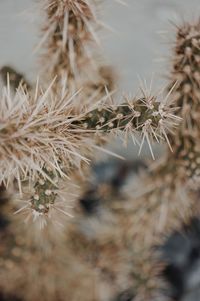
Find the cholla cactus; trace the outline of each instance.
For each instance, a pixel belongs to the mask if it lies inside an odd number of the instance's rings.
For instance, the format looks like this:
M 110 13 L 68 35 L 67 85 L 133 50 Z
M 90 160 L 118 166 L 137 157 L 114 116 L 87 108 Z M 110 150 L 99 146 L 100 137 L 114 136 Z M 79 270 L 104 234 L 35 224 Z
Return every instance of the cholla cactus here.
M 95 0 L 72 0 L 53 1 L 48 0 L 46 1 L 42 1 L 42 4 L 46 13 L 46 21 L 43 27 L 44 34 L 42 40 L 43 44 L 45 41 L 46 50 L 42 58 L 42 63 L 45 67 L 44 70 L 48 75 L 48 79 L 52 80 L 55 76 L 58 77 L 58 83 L 61 89 L 66 86 L 73 91 L 77 91 L 77 88 L 84 87 L 84 92 L 91 93 L 91 86 L 94 85 L 97 93 L 97 91 L 101 92 L 105 90 L 105 85 L 110 91 L 113 87 L 114 75 L 110 68 L 101 65 L 97 53 L 98 48 L 96 46 L 100 44 L 97 31 L 101 23 L 98 19 L 98 11 L 99 1 Z
M 159 275 L 162 271 L 162 265 L 156 264 L 157 254 L 153 248 L 154 246 L 162 243 L 167 234 L 173 229 L 179 229 L 182 222 L 187 222 L 193 214 L 198 215 L 199 213 L 198 199 L 199 195 L 199 83 L 199 36 L 200 28 L 199 21 L 193 24 L 185 23 L 178 29 L 174 52 L 173 63 L 169 86 L 174 88 L 171 96 L 174 100 L 173 105 L 179 108 L 175 113 L 183 119 L 174 136 L 168 135 L 173 152 L 167 152 L 163 158 L 155 165 L 149 167 L 149 172 L 141 175 L 134 184 L 132 182 L 127 198 L 127 205 L 124 204 L 120 206 L 121 210 L 113 213 L 122 226 L 121 215 L 126 217 L 126 226 L 130 235 L 135 241 L 132 243 L 133 253 L 132 261 L 134 273 L 132 284 L 133 289 L 137 296 L 137 300 L 148 300 L 155 299 L 168 300 L 168 293 L 164 297 L 160 291 L 164 284 L 161 279 L 158 281 Z M 165 258 L 163 264 L 171 262 L 165 253 Z M 180 277 L 179 273 L 173 272 L 173 278 Z M 116 204 L 110 206 L 115 210 Z M 179 297 L 184 299 L 184 294 Z
M 194 25 L 186 24 L 178 30 L 173 69 L 169 92 L 166 96 L 150 95 L 144 90 L 139 98 L 123 98 L 120 105 L 116 104 L 108 91 L 113 85 L 112 71 L 100 65 L 94 66 L 95 57 L 91 45 L 96 39 L 95 31 L 98 26 L 96 11 L 98 1 L 92 0 L 41 0 L 43 11 L 48 15 L 44 29 L 45 54 L 42 58 L 48 76 L 30 87 L 21 75 L 13 82 L 8 79 L 14 72 L 10 69 L 2 69 L 7 75 L 7 84 L 1 90 L 0 127 L 0 192 L 5 200 L 5 188 L 9 194 L 9 200 L 2 202 L 0 220 L 0 233 L 2 244 L 0 251 L 0 290 L 5 298 L 15 295 L 24 301 L 47 300 L 99 301 L 134 300 L 150 300 L 160 295 L 161 281 L 157 281 L 158 273 L 163 269 L 156 263 L 152 247 L 161 242 L 166 232 L 177 227 L 181 222 L 189 217 L 197 206 L 199 166 L 198 143 L 199 53 L 199 23 Z M 128 134 L 132 136 L 134 142 L 141 138 L 140 151 L 146 139 L 154 159 L 151 142 L 164 141 L 168 146 L 168 151 L 164 158 L 155 166 L 151 166 L 137 175 L 137 180 L 126 193 L 126 198 L 120 202 L 121 195 L 108 201 L 101 189 L 88 192 L 90 196 L 82 196 L 87 180 L 89 171 L 87 166 L 103 139 L 120 134 L 126 142 Z
M 63 1 L 44 1 L 44 6 L 47 15 L 46 26 L 44 26 L 45 35 L 47 40 L 47 64 L 48 72 L 50 69 L 53 77 L 58 75 L 62 76 L 62 72 L 64 72 L 64 77 L 69 78 L 79 76 L 79 72 L 82 64 L 86 63 L 85 60 L 90 58 L 88 57 L 85 44 L 97 39 L 96 37 L 95 28 L 92 26 L 97 24 L 97 20 L 96 13 L 95 1 L 73 1 L 69 0 Z M 49 59 L 51 61 L 51 65 L 49 69 Z
M 70 98 L 57 98 L 54 93 L 50 91 L 51 87 L 43 93 L 37 85 L 34 95 L 24 91 L 21 85 L 12 100 L 9 87 L 2 91 L 1 128 L 0 138 L 1 142 L 1 182 L 8 186 L 11 181 L 17 180 L 20 192 L 22 192 L 22 182 L 31 181 L 38 182 L 40 177 L 44 181 L 49 182 L 40 193 L 44 194 L 44 189 L 52 183 L 56 188 L 54 176 L 64 177 L 68 177 L 71 171 L 76 167 L 80 168 L 82 162 L 88 162 L 87 155 L 92 152 L 95 145 L 94 135 L 98 135 L 114 133 L 118 131 L 123 131 L 132 133 L 139 132 L 149 141 L 153 138 L 158 140 L 160 137 L 167 139 L 167 131 L 177 125 L 177 119 L 173 114 L 174 108 L 171 109 L 170 105 L 160 103 L 152 96 L 142 98 L 134 100 L 127 100 L 124 104 L 117 106 L 104 102 L 93 105 L 89 108 L 79 112 L 74 99 L 76 95 Z M 45 205 L 39 203 L 40 196 L 36 191 L 38 205 Z M 53 177 L 50 176 L 48 170 L 52 171 Z

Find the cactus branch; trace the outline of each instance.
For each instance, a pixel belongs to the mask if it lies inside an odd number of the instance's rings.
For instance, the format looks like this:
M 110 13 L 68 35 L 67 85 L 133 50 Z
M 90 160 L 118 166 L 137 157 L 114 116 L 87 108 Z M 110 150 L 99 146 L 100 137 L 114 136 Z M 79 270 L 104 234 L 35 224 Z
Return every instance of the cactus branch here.
M 46 24 L 43 28 L 44 34 L 42 41 L 45 40 L 46 46 L 46 52 L 42 58 L 44 64 L 48 70 L 48 74 L 51 81 L 56 76 L 58 76 L 58 80 L 62 79 L 62 83 L 67 81 L 67 85 L 75 89 L 81 77 L 82 72 L 87 78 L 88 71 L 90 69 L 96 69 L 93 56 L 94 56 L 88 48 L 88 45 L 93 44 L 99 44 L 95 29 L 99 26 L 96 14 L 97 1 L 93 0 L 62 0 L 64 1 L 56 0 L 46 0 L 44 6 L 46 13 Z M 87 72 L 83 72 L 86 66 Z M 49 60 L 51 63 L 49 66 Z
M 172 96 L 174 99 L 174 105 L 179 108 L 175 113 L 183 119 L 175 135 L 171 137 L 169 137 L 174 151 L 174 156 L 169 155 L 169 160 L 174 161 L 176 168 L 181 168 L 186 177 L 192 180 L 198 180 L 200 175 L 200 146 L 199 142 L 200 118 L 199 111 L 200 107 L 199 102 L 200 92 L 199 94 L 200 80 L 200 74 L 199 70 L 200 64 L 200 20 L 193 24 L 185 23 L 178 28 L 174 50 L 173 64 L 170 78 L 172 87 L 176 83 Z
M 9 182 L 10 178 L 17 177 L 19 182 L 21 178 L 25 178 L 29 174 L 30 178 L 34 178 L 34 174 L 41 173 L 44 175 L 43 168 L 48 166 L 61 175 L 63 175 L 63 165 L 66 169 L 73 165 L 78 166 L 82 160 L 87 162 L 87 156 L 92 150 L 92 146 L 95 145 L 95 140 L 91 133 L 98 134 L 112 133 L 118 131 L 125 131 L 133 134 L 136 132 L 143 134 L 143 142 L 146 138 L 150 146 L 150 139 L 158 141 L 160 138 L 168 141 L 167 136 L 168 131 L 172 131 L 174 127 L 178 124 L 179 119 L 174 115 L 174 108 L 171 109 L 170 105 L 160 103 L 153 97 L 134 99 L 118 106 L 114 106 L 105 102 L 99 103 L 91 109 L 86 109 L 85 112 L 78 113 L 72 105 L 70 100 L 64 99 L 55 99 L 56 96 L 51 92 L 51 86 L 43 93 L 38 92 L 39 88 L 36 88 L 36 92 L 34 98 L 30 93 L 25 93 L 22 86 L 17 92 L 12 100 L 8 89 L 10 88 L 5 89 L 2 98 L 0 138 L 1 174 L 0 182 Z

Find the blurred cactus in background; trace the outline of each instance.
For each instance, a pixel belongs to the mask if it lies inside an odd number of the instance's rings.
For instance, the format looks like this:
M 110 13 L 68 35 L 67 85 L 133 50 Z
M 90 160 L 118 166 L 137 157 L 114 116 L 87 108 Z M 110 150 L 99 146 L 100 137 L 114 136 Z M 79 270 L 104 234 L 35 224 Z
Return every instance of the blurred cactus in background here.
M 154 94 L 145 87 L 141 87 L 141 95 L 134 97 L 121 96 L 120 104 L 114 92 L 118 82 L 111 66 L 105 65 L 100 57 L 98 31 L 102 24 L 99 20 L 100 0 L 40 0 L 39 4 L 44 20 L 39 48 L 43 50 L 39 59 L 42 77 L 30 84 L 24 76 L 7 66 L 1 69 L 0 148 L 0 294 L 0 300 L 47 301 L 132 301 L 168 300 L 195 301 L 200 297 L 200 284 L 199 261 L 200 256 L 199 231 L 199 208 L 198 204 L 200 167 L 199 143 L 200 139 L 199 109 L 200 89 L 200 22 L 186 23 L 176 28 L 177 32 L 168 87 L 165 92 Z M 112 152 L 113 158 L 106 162 L 97 161 L 100 152 L 111 153 L 105 144 L 116 136 L 123 145 L 131 138 L 133 148 L 139 147 L 139 154 L 146 141 L 152 158 L 155 159 L 153 143 L 166 144 L 167 148 L 159 160 L 137 157 L 133 160 L 121 160 Z

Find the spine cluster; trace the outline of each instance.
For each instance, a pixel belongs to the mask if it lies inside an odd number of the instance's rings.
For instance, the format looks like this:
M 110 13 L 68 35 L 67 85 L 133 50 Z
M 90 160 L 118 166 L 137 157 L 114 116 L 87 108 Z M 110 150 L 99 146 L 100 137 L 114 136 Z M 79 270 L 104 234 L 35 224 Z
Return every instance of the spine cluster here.
M 200 44 L 200 23 L 198 22 L 194 24 L 185 23 L 182 27 L 178 28 L 175 47 L 174 48 L 173 67 L 171 73 L 172 86 L 175 82 L 176 84 L 173 96 L 176 102 L 174 102 L 179 109 L 177 113 L 182 119 L 181 125 L 178 130 L 175 136 L 171 138 L 175 158 L 177 167 L 181 167 L 186 176 L 192 180 L 198 180 L 200 172 L 199 167 L 200 158 L 199 154 L 200 146 L 198 142 L 200 133 L 199 110 L 199 103 L 200 93 L 199 89 L 200 81 L 200 74 L 199 70 L 200 66 L 200 54 L 199 50 Z
M 96 134 L 103 135 L 119 131 L 127 131 L 133 134 L 137 132 L 142 134 L 150 143 L 151 139 L 157 140 L 162 139 L 167 140 L 167 133 L 173 130 L 179 121 L 174 114 L 174 109 L 167 104 L 162 104 L 153 97 L 136 99 L 127 102 L 121 105 L 115 106 L 105 102 L 102 104 L 95 105 L 92 109 L 87 109 L 80 113 L 76 111 L 70 101 L 66 99 L 55 99 L 55 96 L 51 94 L 50 87 L 46 92 L 42 93 L 38 92 L 37 86 L 34 97 L 29 93 L 26 93 L 20 86 L 13 99 L 10 95 L 9 88 L 4 90 L 2 101 L 0 137 L 1 175 L 1 182 L 8 183 L 15 177 L 19 182 L 27 177 L 34 179 L 34 176 L 39 173 L 45 176 L 44 168 L 48 167 L 62 176 L 67 172 L 67 168 L 75 166 L 79 166 L 81 161 L 87 161 L 87 156 L 95 143 L 91 134 Z
M 44 49 L 42 60 L 46 75 L 41 79 L 41 84 L 29 85 L 22 74 L 16 72 L 10 67 L 1 68 L 1 76 L 4 83 L 0 96 L 0 235 L 2 246 L 0 250 L 0 295 L 12 296 L 14 294 L 26 301 L 42 300 L 47 301 L 63 300 L 84 301 L 96 301 L 137 300 L 142 301 L 157 300 L 163 283 L 159 276 L 162 272 L 164 261 L 159 264 L 156 250 L 163 241 L 165 236 L 193 215 L 199 213 L 200 141 L 200 22 L 185 24 L 178 29 L 172 60 L 172 68 L 170 76 L 169 93 L 161 99 L 143 92 L 142 96 L 137 98 L 122 98 L 121 104 L 115 104 L 114 97 L 110 92 L 115 84 L 112 69 L 97 63 L 95 47 L 99 42 L 95 31 L 100 27 L 97 15 L 99 0 L 43 0 L 42 5 L 45 18 L 42 42 Z M 88 198 L 81 198 L 80 190 L 84 192 L 88 178 L 88 164 L 102 140 L 120 134 L 126 140 L 129 135 L 140 144 L 140 152 L 146 139 L 153 158 L 152 142 L 164 142 L 167 146 L 166 153 L 157 164 L 151 164 L 140 172 L 135 172 L 134 182 L 120 190 L 121 186 L 114 191 L 119 179 L 113 180 L 112 198 L 105 194 L 105 188 L 109 187 L 105 179 L 104 188 L 93 185 L 93 189 L 88 190 Z M 128 167 L 120 170 L 122 179 L 126 178 Z M 25 223 L 20 223 L 23 215 Z M 162 294 L 161 300 L 165 300 Z
M 97 35 L 97 29 L 100 27 L 97 15 L 98 2 L 95 0 L 61 0 L 63 1 L 46 0 L 44 3 L 44 9 L 46 13 L 46 22 L 43 28 L 44 33 L 41 41 L 45 40 L 46 47 L 46 51 L 42 57 L 42 62 L 45 66 L 45 72 L 47 72 L 50 79 L 51 80 L 57 76 L 58 84 L 61 82 L 61 90 L 64 84 L 70 90 L 75 91 L 80 87 L 87 91 L 91 89 L 92 86 L 98 85 L 98 90 L 101 83 L 102 83 L 107 85 L 106 78 L 108 73 L 101 72 L 104 68 L 103 66 L 99 66 L 96 59 L 97 51 L 100 42 Z

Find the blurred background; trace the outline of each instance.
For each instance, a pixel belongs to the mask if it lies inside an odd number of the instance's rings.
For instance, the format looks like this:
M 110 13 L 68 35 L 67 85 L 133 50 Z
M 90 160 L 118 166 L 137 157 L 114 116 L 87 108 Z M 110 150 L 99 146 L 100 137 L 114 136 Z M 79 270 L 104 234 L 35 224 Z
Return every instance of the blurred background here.
M 131 92 L 137 92 L 138 82 L 138 78 L 145 79 L 149 82 L 153 75 L 154 83 L 156 87 L 160 85 L 161 80 L 167 71 L 170 51 L 170 41 L 173 41 L 173 22 L 177 23 L 183 19 L 190 19 L 198 16 L 200 11 L 200 0 L 109 0 L 103 0 L 102 16 L 103 22 L 108 28 L 112 28 L 112 31 L 106 29 L 102 35 L 102 48 L 109 64 L 113 64 L 120 73 L 120 83 L 122 91 Z M 0 52 L 0 66 L 9 64 L 26 74 L 29 79 L 35 78 L 36 70 L 34 66 L 37 54 L 32 51 L 39 41 L 38 30 L 40 19 L 37 12 L 37 1 L 33 0 L 0 0 L 0 39 L 1 43 Z M 126 5 L 119 4 L 126 1 Z

